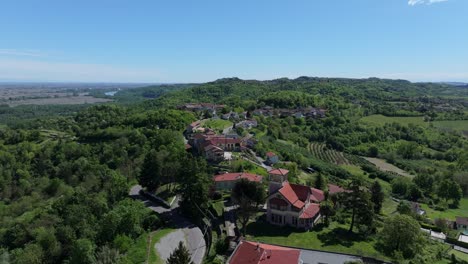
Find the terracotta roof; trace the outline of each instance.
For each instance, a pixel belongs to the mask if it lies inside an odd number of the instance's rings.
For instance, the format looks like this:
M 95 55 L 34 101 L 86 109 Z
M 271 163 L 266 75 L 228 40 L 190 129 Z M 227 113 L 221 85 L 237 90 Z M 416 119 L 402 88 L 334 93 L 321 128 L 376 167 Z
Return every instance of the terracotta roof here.
M 292 188 L 300 200 L 304 202 L 306 201 L 310 192 L 309 187 L 307 186 L 294 184 L 290 184 Z
M 467 225 L 468 227 L 468 217 L 461 217 L 457 216 L 456 219 L 456 223 L 462 225 Z
M 324 200 L 325 198 L 324 192 L 321 190 L 314 188 L 310 188 L 311 192 L 310 200 L 314 202 L 320 202 Z
M 296 249 L 282 247 L 265 244 L 258 243 L 246 241 L 241 241 L 232 255 L 228 263 L 233 264 L 295 264 L 299 263 L 300 255 L 300 250 Z
M 282 168 L 278 169 L 273 169 L 268 172 L 269 174 L 278 175 L 286 175 L 290 172 L 289 171 L 285 169 L 281 169 Z
M 302 192 L 301 188 L 297 188 L 298 184 L 295 189 L 293 186 L 287 182 L 283 184 L 283 186 L 278 192 L 282 194 L 285 199 L 296 208 L 301 209 L 304 207 L 305 201 L 307 198 L 307 188 L 305 194 L 303 193 Z M 304 195 L 306 196 L 304 200 Z M 300 199 L 303 198 L 302 200 Z
M 272 157 L 276 156 L 276 154 L 272 152 L 267 152 L 266 155 L 268 157 Z
M 328 184 L 328 190 L 329 194 L 334 194 L 343 192 L 347 191 L 345 189 L 339 186 L 331 184 Z
M 300 216 L 299 218 L 306 219 L 311 218 L 315 218 L 318 213 L 320 212 L 320 208 L 319 204 L 311 203 L 303 212 Z
M 214 176 L 214 180 L 215 182 L 228 181 L 233 181 L 241 179 L 246 179 L 250 181 L 261 182 L 263 177 L 255 174 L 247 173 L 224 173 L 226 174 L 222 174 Z

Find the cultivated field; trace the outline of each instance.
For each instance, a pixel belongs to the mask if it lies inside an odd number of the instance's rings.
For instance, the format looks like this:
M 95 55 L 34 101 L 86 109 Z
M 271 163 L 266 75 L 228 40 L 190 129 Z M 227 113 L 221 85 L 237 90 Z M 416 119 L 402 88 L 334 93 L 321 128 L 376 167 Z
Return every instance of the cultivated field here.
M 339 165 L 348 165 L 353 164 L 345 158 L 343 153 L 332 149 L 327 149 L 325 145 L 326 144 L 318 143 L 310 143 L 308 147 L 309 151 L 311 152 L 313 156 L 321 160 Z
M 412 124 L 424 126 L 428 126 L 429 124 L 428 122 L 424 122 L 423 117 L 389 117 L 382 115 L 372 115 L 361 118 L 361 122 L 362 121 L 369 124 L 378 125 L 383 125 L 386 123 L 397 123 L 405 125 Z
M 375 158 L 365 157 L 365 159 L 372 163 L 376 166 L 381 170 L 384 171 L 393 172 L 403 176 L 410 177 L 412 177 L 412 175 L 405 171 L 381 159 Z
M 462 132 L 465 136 L 468 136 L 468 120 L 458 120 L 454 121 L 436 121 L 432 122 L 433 126 L 444 130 L 454 130 Z
M 33 99 L 15 100 L 3 102 L 12 107 L 23 105 L 59 105 L 82 104 L 86 104 L 103 103 L 112 101 L 113 100 L 102 98 L 96 98 L 85 94 L 81 94 L 77 96 L 67 96 L 47 98 L 37 98 Z

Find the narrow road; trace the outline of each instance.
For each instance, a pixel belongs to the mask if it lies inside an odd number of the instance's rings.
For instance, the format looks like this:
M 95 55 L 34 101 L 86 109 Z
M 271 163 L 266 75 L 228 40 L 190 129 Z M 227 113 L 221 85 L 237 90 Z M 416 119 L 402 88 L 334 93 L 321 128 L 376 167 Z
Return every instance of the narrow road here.
M 161 238 L 159 242 L 155 246 L 158 253 L 164 263 L 169 256 L 177 247 L 180 241 L 182 241 L 188 249 L 192 256 L 192 261 L 196 264 L 201 264 L 206 251 L 206 245 L 202 231 L 202 230 L 192 223 L 186 218 L 179 214 L 179 201 L 177 197 L 170 209 L 157 205 L 143 197 L 139 193 L 142 188 L 140 185 L 134 185 L 130 190 L 128 195 L 133 198 L 141 201 L 150 209 L 158 213 L 163 217 L 167 219 L 175 226 L 176 230 Z

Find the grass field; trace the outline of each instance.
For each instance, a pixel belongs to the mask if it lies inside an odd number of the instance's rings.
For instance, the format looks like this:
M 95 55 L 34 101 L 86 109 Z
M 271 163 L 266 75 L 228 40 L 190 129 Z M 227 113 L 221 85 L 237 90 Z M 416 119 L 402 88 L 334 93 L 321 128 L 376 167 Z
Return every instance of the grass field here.
M 412 177 L 412 175 L 405 171 L 381 159 L 365 157 L 365 159 L 372 163 L 381 170 L 384 171 L 397 173 L 397 174 L 408 177 Z
M 380 259 L 389 260 L 374 248 L 376 241 L 372 239 L 368 240 L 364 240 L 356 235 L 347 233 L 347 226 L 331 223 L 329 227 L 324 228 L 320 230 L 304 231 L 287 227 L 283 227 L 279 228 L 272 225 L 260 222 L 254 222 L 247 225 L 247 239 L 266 243 L 310 249 L 314 249 L 360 255 L 372 257 Z
M 339 166 L 346 170 L 353 175 L 358 176 L 362 176 L 369 184 L 369 185 L 375 181 L 378 181 L 386 193 L 390 193 L 391 191 L 391 187 L 390 183 L 387 182 L 377 178 L 376 179 L 372 179 L 368 177 L 365 173 L 359 166 L 353 165 L 341 165 Z
M 431 208 L 426 204 L 421 204 L 422 210 L 423 208 L 426 212 L 428 218 L 434 219 L 439 218 L 443 218 L 451 220 L 455 220 L 456 215 L 457 216 L 468 216 L 468 198 L 462 198 L 460 202 L 459 207 L 455 209 L 448 209 L 444 211 L 437 211 Z
M 428 126 L 429 124 L 428 122 L 424 122 L 423 117 L 389 117 L 381 115 L 372 115 L 361 118 L 361 122 L 362 121 L 369 124 L 378 125 L 382 125 L 386 123 L 392 123 L 394 122 L 406 125 L 411 124 L 419 125 L 424 126 Z
M 451 256 L 453 253 L 458 259 L 468 262 L 468 254 L 455 250 L 452 249 L 447 253 Z
M 461 132 L 468 136 L 468 120 L 459 120 L 455 121 L 435 121 L 431 123 L 436 127 L 440 129 L 447 130 L 453 130 Z
M 203 122 L 202 126 L 214 129 L 221 130 L 229 127 L 233 125 L 231 121 L 220 119 L 210 119 Z

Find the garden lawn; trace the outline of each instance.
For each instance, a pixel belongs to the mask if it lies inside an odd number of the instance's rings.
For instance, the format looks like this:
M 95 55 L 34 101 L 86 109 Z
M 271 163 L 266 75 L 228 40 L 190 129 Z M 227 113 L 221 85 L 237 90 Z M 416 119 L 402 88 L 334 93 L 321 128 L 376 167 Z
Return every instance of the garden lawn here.
M 467 199 L 466 197 L 461 199 L 460 203 L 458 208 L 454 209 L 448 209 L 444 211 L 437 211 L 431 208 L 426 204 L 421 204 L 422 208 L 426 211 L 427 216 L 432 219 L 441 218 L 443 218 L 451 220 L 455 220 L 456 216 L 463 216 L 468 217 L 468 197 Z
M 448 252 L 448 253 L 450 257 L 453 253 L 458 259 L 468 262 L 468 254 L 467 254 L 453 249 Z
M 229 127 L 233 125 L 233 123 L 227 120 L 219 119 L 212 119 L 205 121 L 203 124 L 203 126 L 217 130 L 222 130 Z
M 213 208 L 216 212 L 218 217 L 222 217 L 223 216 L 224 208 L 224 200 L 220 200 L 220 201 L 213 202 L 212 204 Z
M 334 222 L 328 227 L 318 230 L 305 231 L 288 227 L 278 227 L 262 222 L 252 222 L 247 227 L 247 239 L 260 242 L 308 249 L 312 249 L 352 254 L 366 256 L 386 260 L 390 260 L 374 248 L 376 242 L 375 239 L 371 238 L 365 240 L 358 236 L 347 232 L 348 226 L 339 224 Z

